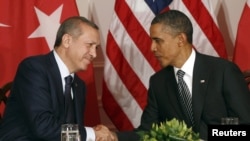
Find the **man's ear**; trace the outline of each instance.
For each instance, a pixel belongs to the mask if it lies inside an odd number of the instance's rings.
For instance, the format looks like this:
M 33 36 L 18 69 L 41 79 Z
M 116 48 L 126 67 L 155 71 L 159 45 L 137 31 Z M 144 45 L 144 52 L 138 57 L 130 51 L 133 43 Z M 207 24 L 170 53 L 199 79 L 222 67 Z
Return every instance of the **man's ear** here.
M 178 36 L 178 44 L 179 46 L 183 46 L 183 44 L 187 41 L 187 37 L 184 33 L 180 33 Z
M 72 38 L 72 36 L 68 34 L 64 34 L 62 37 L 62 43 L 64 47 L 68 48 L 70 45 Z

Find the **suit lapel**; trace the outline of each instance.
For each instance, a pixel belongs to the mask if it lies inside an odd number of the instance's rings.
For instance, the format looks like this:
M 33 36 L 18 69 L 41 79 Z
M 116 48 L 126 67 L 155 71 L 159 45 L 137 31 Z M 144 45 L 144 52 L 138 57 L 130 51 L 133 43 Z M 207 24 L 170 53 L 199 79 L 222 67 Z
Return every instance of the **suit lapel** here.
M 60 111 L 61 114 L 64 115 L 65 109 L 64 111 L 64 106 L 61 105 L 64 105 L 64 98 L 63 93 L 62 82 L 60 72 L 54 56 L 53 51 L 51 51 L 48 55 L 48 59 L 49 59 L 48 63 L 48 67 L 47 67 L 51 72 L 51 77 L 50 75 L 52 83 L 54 85 L 55 85 L 55 94 L 57 96 L 54 96 L 58 102 L 59 103 L 54 103 L 52 104 L 56 104 L 56 106 L 61 106 Z M 54 87 L 54 86 L 51 86 L 53 87 Z M 63 117 L 65 116 L 61 116 Z
M 203 62 L 203 58 L 200 53 L 196 53 L 195 64 L 194 63 L 193 77 L 193 81 L 192 98 L 193 103 L 192 106 L 193 106 L 194 118 L 196 125 L 200 123 L 199 122 L 201 117 L 202 111 L 206 96 L 206 91 L 208 83 L 209 77 L 209 68 L 207 68 L 205 63 Z

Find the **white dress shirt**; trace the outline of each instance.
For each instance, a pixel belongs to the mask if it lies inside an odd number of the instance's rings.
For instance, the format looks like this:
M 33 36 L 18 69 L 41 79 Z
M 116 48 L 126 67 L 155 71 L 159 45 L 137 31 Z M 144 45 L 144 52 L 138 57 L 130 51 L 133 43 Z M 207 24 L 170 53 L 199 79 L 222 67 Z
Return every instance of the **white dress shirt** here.
M 174 67 L 174 71 L 177 82 L 178 82 L 178 80 L 177 71 L 181 69 L 181 70 L 185 72 L 185 74 L 183 78 L 188 87 L 191 94 L 192 96 L 192 87 L 193 75 L 193 71 L 195 59 L 196 54 L 193 48 L 191 54 L 187 60 L 183 65 L 181 68 L 178 68 Z

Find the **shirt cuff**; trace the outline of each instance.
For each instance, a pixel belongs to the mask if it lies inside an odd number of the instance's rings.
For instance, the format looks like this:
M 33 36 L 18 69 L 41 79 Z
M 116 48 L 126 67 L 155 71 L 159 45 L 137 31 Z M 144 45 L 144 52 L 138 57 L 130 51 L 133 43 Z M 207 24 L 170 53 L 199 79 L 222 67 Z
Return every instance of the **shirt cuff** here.
M 93 128 L 89 127 L 85 127 L 86 131 L 86 141 L 95 141 L 95 133 Z

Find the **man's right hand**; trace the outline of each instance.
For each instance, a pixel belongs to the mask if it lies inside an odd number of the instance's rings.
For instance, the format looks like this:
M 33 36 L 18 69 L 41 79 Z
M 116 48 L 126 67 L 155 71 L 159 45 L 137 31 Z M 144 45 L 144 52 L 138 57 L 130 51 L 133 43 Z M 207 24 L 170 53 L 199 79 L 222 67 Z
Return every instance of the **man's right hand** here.
M 96 137 L 96 141 L 118 141 L 115 133 L 111 132 L 106 126 L 102 125 L 98 125 L 93 128 L 95 132 Z

